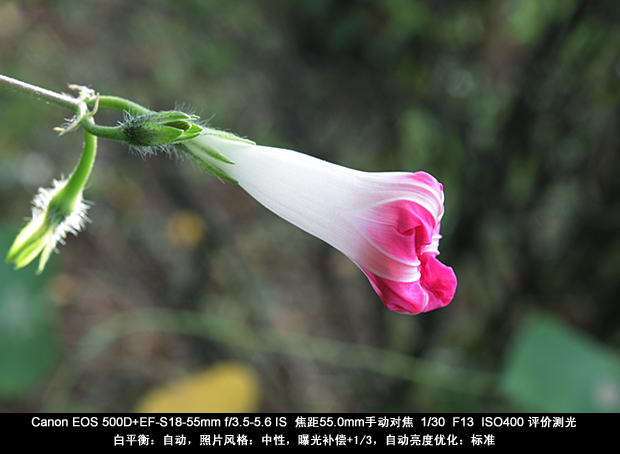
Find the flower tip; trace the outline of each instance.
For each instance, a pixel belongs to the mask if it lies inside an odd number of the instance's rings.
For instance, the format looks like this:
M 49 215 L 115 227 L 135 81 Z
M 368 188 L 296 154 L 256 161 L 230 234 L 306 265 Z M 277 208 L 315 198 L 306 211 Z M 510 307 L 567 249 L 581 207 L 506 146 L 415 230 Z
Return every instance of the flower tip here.
M 413 315 L 434 310 L 447 306 L 453 299 L 456 291 L 457 283 L 456 276 L 452 268 L 441 263 L 434 257 L 422 257 L 421 262 L 420 278 L 412 282 L 399 282 L 383 278 L 365 269 L 360 267 L 369 280 L 374 290 L 388 309 L 397 313 Z
M 35 259 L 44 246 L 36 241 L 31 242 L 27 240 L 24 242 L 20 241 L 19 236 L 10 249 L 5 259 L 5 263 L 9 264 L 14 263 L 14 270 L 18 270 L 26 266 Z
M 54 181 L 54 187 L 50 189 L 40 188 L 33 201 L 33 217 L 19 233 L 15 239 L 5 258 L 6 263 L 14 263 L 16 270 L 25 267 L 40 255 L 39 263 L 36 274 L 41 274 L 57 244 L 62 242 L 68 233 L 77 234 L 88 220 L 86 214 L 88 203 L 83 201 L 80 187 L 77 193 L 67 193 L 67 181 Z
M 43 260 L 41 260 L 37 269 L 34 273 L 38 276 L 42 274 L 46 265 L 47 261 L 47 259 L 44 263 Z
M 14 261 L 15 255 L 14 246 L 13 244 L 7 253 L 7 254 L 5 258 L 5 263 L 8 264 L 12 263 Z

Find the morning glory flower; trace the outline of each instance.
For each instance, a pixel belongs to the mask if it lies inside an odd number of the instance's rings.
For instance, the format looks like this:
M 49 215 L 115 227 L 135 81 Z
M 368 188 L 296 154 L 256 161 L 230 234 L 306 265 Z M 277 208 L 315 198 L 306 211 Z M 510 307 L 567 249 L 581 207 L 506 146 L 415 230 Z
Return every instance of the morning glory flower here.
M 206 169 L 235 182 L 264 206 L 282 218 L 326 242 L 349 257 L 364 273 L 387 308 L 400 313 L 415 314 L 432 310 L 449 304 L 455 293 L 457 282 L 453 270 L 437 260 L 444 197 L 442 185 L 428 173 L 385 172 L 371 173 L 359 171 L 340 166 L 294 151 L 258 145 L 230 134 L 206 128 L 200 136 L 183 142 L 183 148 Z

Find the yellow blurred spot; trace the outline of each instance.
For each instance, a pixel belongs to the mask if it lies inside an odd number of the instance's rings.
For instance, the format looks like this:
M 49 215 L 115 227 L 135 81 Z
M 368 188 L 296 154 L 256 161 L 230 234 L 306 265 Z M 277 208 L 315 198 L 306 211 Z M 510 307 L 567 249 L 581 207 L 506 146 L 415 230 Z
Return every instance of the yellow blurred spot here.
M 183 412 L 192 413 L 207 413 L 256 412 L 258 408 L 259 394 L 259 384 L 255 373 L 248 367 L 242 364 L 234 362 L 222 362 L 206 370 L 192 374 L 184 378 L 155 389 L 143 397 L 136 407 L 136 412 L 153 413 L 164 412 L 177 413 Z
M 176 245 L 186 247 L 195 247 L 202 241 L 206 234 L 207 230 L 207 226 L 202 217 L 197 213 L 189 211 L 179 211 L 174 214 L 168 219 L 166 228 L 169 241 Z

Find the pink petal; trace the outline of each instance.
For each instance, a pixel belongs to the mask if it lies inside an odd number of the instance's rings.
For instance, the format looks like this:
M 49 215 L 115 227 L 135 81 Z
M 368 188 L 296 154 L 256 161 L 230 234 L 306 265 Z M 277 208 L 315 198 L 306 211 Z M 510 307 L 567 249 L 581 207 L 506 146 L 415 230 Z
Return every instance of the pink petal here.
M 441 263 L 431 254 L 424 254 L 421 258 L 421 277 L 418 281 L 410 282 L 398 282 L 380 277 L 365 269 L 360 267 L 366 275 L 375 291 L 388 309 L 399 313 L 410 314 L 416 314 L 440 308 L 449 304 L 453 298 L 456 290 L 457 280 L 452 268 Z
M 359 262 L 376 273 L 396 280 L 400 277 L 391 272 L 379 271 L 378 264 L 387 261 L 386 256 L 402 263 L 419 266 L 418 254 L 421 254 L 423 248 L 432 243 L 436 221 L 432 214 L 419 204 L 409 200 L 393 200 L 377 205 L 364 208 L 348 214 L 347 218 L 353 225 L 374 247 L 369 249 L 369 255 Z

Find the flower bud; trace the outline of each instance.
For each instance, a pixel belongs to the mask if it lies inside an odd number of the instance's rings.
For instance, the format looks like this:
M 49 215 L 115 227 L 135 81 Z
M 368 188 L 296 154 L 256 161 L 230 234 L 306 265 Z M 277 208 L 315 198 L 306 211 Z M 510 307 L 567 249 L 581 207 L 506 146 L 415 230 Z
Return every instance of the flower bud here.
M 55 250 L 58 242 L 64 245 L 64 239 L 68 233 L 77 234 L 88 220 L 86 213 L 88 206 L 82 199 L 82 190 L 77 194 L 70 194 L 63 190 L 66 186 L 67 180 L 58 181 L 54 180 L 52 189 L 40 188 L 33 201 L 32 218 L 17 236 L 6 257 L 6 263 L 15 263 L 15 269 L 19 269 L 27 265 L 40 254 L 40 259 L 37 274 L 42 272 L 53 250 Z
M 132 146 L 141 147 L 156 147 L 183 141 L 196 137 L 203 131 L 203 127 L 193 122 L 200 117 L 190 115 L 177 111 L 165 111 L 163 112 L 155 112 L 130 118 L 120 126 L 125 142 Z

